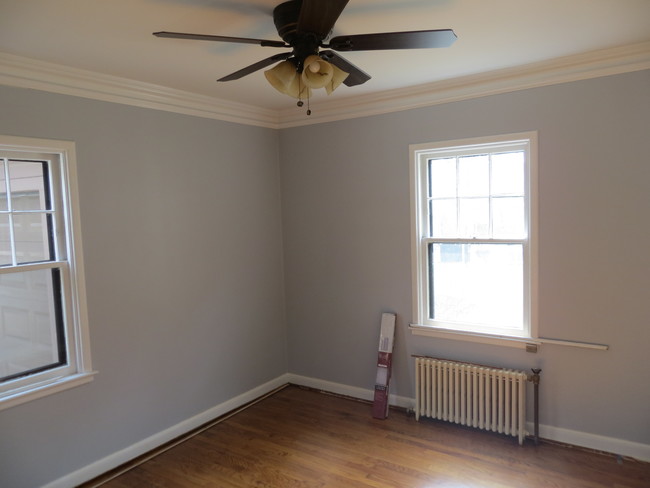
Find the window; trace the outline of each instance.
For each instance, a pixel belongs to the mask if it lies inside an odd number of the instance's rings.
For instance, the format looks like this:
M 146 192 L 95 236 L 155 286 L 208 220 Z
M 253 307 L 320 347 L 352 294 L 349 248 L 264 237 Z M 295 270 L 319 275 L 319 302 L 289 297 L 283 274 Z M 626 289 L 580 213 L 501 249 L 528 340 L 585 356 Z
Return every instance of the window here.
M 532 337 L 535 332 L 535 218 L 536 132 L 504 136 L 411 146 L 413 225 L 413 263 L 415 327 L 454 334 L 516 338 Z
M 81 246 L 77 205 L 74 148 L 73 143 L 0 136 L 0 408 L 6 408 L 69 387 L 87 382 L 92 378 L 89 352 Z

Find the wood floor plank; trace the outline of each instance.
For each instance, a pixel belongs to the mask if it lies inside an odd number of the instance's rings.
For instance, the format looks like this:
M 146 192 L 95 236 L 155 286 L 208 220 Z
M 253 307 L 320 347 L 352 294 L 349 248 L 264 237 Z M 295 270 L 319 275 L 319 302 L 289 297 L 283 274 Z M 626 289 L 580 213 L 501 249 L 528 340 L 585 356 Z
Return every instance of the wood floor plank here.
M 535 446 L 530 440 L 520 447 L 515 438 L 457 426 L 449 423 L 422 419 L 418 422 L 401 411 L 391 411 L 388 420 L 373 419 L 369 404 L 292 386 L 284 389 L 165 452 L 113 479 L 108 475 L 85 484 L 83 488 L 101 485 L 105 488 L 156 487 L 283 488 L 601 488 L 650 488 L 650 464 L 550 443 Z

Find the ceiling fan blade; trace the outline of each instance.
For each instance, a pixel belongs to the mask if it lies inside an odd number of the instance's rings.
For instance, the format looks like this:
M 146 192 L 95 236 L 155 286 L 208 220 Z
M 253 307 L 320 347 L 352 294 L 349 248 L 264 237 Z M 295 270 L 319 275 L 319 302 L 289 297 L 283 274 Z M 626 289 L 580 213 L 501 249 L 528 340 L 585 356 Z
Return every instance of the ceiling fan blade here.
M 330 50 L 320 51 L 319 56 L 349 74 L 347 78 L 342 82 L 347 86 L 353 86 L 362 84 L 371 79 L 371 76 L 366 73 L 362 70 L 348 61 L 344 58 L 333 51 Z
M 310 32 L 316 34 L 321 39 L 327 37 L 349 0 L 303 0 L 297 25 L 297 32 Z
M 169 38 L 195 40 L 201 40 L 223 42 L 255 44 L 267 47 L 290 47 L 282 41 L 245 38 L 212 35 L 194 34 L 162 31 L 153 33 L 154 36 L 165 38 Z
M 292 52 L 286 53 L 281 53 L 262 60 L 255 63 L 219 79 L 217 81 L 221 82 L 228 81 L 236 80 L 241 78 L 247 75 L 271 65 L 279 61 L 287 59 L 292 56 Z
M 337 51 L 354 51 L 377 50 L 406 49 L 429 48 L 437 48 L 448 47 L 455 41 L 457 37 L 452 29 L 443 29 L 441 30 L 432 30 L 367 34 L 344 36 L 339 36 L 330 40 L 328 47 Z

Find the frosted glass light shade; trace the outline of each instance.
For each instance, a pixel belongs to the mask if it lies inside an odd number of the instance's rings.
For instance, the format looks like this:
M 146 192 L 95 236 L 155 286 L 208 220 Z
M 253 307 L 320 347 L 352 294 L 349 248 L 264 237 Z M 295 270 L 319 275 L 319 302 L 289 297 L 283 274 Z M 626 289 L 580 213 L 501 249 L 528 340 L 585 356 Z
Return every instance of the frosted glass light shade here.
M 333 66 L 316 55 L 310 55 L 305 59 L 303 71 L 301 75 L 303 83 L 307 86 L 315 89 L 324 87 L 331 82 L 333 75 Z
M 346 72 L 337 67 L 338 66 L 331 65 L 333 70 L 333 74 L 332 78 L 329 83 L 326 84 L 325 87 L 327 94 L 330 95 L 350 74 Z
M 288 95 L 295 98 L 308 98 L 311 94 L 310 89 L 301 82 L 299 75 L 296 70 L 296 65 L 292 62 L 287 60 L 279 63 L 272 68 L 264 72 L 266 78 L 273 87 L 281 93 Z

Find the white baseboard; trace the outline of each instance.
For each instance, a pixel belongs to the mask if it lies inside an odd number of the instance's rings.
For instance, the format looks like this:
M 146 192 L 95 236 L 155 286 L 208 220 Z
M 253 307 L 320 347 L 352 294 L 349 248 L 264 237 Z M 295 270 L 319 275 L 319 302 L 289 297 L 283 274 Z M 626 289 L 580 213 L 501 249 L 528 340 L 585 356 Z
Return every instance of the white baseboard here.
M 42 488 L 67 488 L 78 485 L 103 474 L 211 421 L 288 383 L 304 386 L 351 397 L 371 401 L 374 396 L 374 390 L 356 387 L 320 379 L 287 373 L 222 403 L 124 449 L 116 452 L 85 467 L 47 484 Z M 540 424 L 540 438 L 611 453 L 644 461 L 650 462 L 650 445 Z M 412 398 L 390 394 L 389 404 L 413 410 L 416 401 Z M 533 426 L 531 422 L 527 426 L 529 432 L 533 432 Z
M 540 438 L 595 450 L 607 452 L 643 461 L 650 462 L 650 445 L 561 428 L 545 425 L 540 425 Z M 373 400 L 374 391 L 370 390 L 289 373 L 286 377 L 290 383 L 366 400 Z M 390 404 L 409 409 L 413 409 L 415 405 L 415 399 L 396 395 L 389 395 Z M 529 422 L 526 427 L 531 434 L 534 430 L 533 423 Z
M 297 375 L 290 373 L 286 375 L 288 382 L 297 385 L 304 386 L 351 397 L 365 400 L 372 401 L 374 397 L 374 390 L 361 388 L 314 378 Z M 398 406 L 404 408 L 413 409 L 415 404 L 415 399 L 404 397 L 392 394 L 389 394 L 389 401 L 390 405 Z
M 284 374 L 264 384 L 250 390 L 162 431 L 126 448 L 121 450 L 54 481 L 44 486 L 43 488 L 67 488 L 81 484 L 90 480 L 155 449 L 164 444 L 197 428 L 270 392 L 277 388 L 289 383 L 288 375 Z
M 641 461 L 650 462 L 650 445 L 578 431 L 546 425 L 539 424 L 539 434 L 540 438 L 595 450 L 602 451 L 626 457 L 630 457 Z M 528 432 L 533 432 L 533 424 L 528 422 L 527 426 Z

